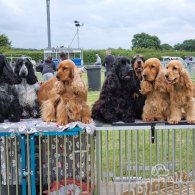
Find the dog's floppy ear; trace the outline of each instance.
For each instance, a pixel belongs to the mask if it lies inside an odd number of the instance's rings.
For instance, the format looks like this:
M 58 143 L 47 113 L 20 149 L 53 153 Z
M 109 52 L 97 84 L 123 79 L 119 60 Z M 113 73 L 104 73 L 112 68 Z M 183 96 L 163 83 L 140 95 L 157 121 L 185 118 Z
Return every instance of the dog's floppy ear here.
M 136 57 L 134 56 L 131 61 L 132 67 L 134 67 L 134 62 L 135 64 Z
M 111 68 L 113 71 L 113 72 L 117 73 L 118 72 L 118 68 L 119 68 L 121 62 L 121 58 L 120 57 L 116 57 L 114 60 L 113 65 L 112 64 Z
M 159 90 L 161 92 L 166 92 L 167 90 L 167 85 L 164 83 L 166 82 L 165 79 L 165 74 L 166 74 L 164 69 L 161 71 L 160 72 L 157 76 L 155 82 L 155 84 L 154 89 Z
M 116 57 L 114 61 L 112 66 L 111 67 L 111 71 L 108 75 L 106 81 L 107 79 L 107 87 L 110 89 L 117 89 L 121 87 L 121 86 L 118 76 L 118 70 L 121 63 L 121 59 L 120 57 Z
M 181 77 L 180 81 L 182 85 L 184 85 L 187 89 L 192 90 L 193 90 L 193 84 L 189 74 L 186 69 L 182 68 L 180 71 L 180 75 Z
M 106 81 L 105 80 L 106 84 L 106 85 L 109 90 L 113 90 L 121 88 L 121 85 L 119 80 L 117 76 L 112 74 L 110 75 L 108 75 Z
M 19 77 L 19 73 L 20 69 L 21 66 L 20 66 L 23 62 L 24 61 L 20 58 L 19 58 L 16 60 L 16 64 L 14 69 L 14 73 Z
M 74 69 L 76 68 L 74 67 L 70 69 L 70 71 L 69 75 L 70 79 L 74 79 L 76 72 Z
M 14 74 L 13 70 L 7 61 L 5 57 L 4 58 L 4 59 L 2 63 L 3 63 L 3 74 L 4 80 L 6 83 L 13 84 L 18 84 L 22 81 L 21 80 L 16 74 Z
M 34 84 L 38 82 L 37 77 L 36 77 L 34 69 L 33 70 L 33 65 L 30 61 L 30 60 L 26 58 L 27 59 L 25 59 L 28 64 L 28 68 L 27 66 L 28 70 L 28 75 L 26 79 L 27 79 L 27 83 L 30 84 Z
M 145 58 L 143 56 L 139 57 L 141 58 L 143 62 L 145 62 Z
M 161 63 L 155 62 L 156 66 L 155 64 L 155 67 L 157 71 L 157 75 L 161 72 L 162 68 L 162 67 Z

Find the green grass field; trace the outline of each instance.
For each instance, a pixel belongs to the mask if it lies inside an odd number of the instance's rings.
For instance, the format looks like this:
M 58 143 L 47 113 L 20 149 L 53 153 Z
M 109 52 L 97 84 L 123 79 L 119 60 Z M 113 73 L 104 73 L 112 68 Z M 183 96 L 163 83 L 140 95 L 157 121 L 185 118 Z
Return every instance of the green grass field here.
M 162 164 L 172 166 L 172 162 L 175 162 L 175 171 L 184 170 L 189 172 L 192 171 L 193 159 L 193 129 L 187 129 L 189 130 L 184 129 L 172 130 L 164 130 L 163 128 L 156 131 L 155 136 L 155 142 L 152 144 L 150 141 L 150 130 L 141 130 L 140 126 L 140 130 L 136 130 L 102 131 L 101 133 L 102 171 L 115 172 L 116 176 L 120 176 L 120 169 L 122 172 L 123 176 L 128 176 L 129 173 L 132 176 L 143 176 L 144 173 L 146 177 L 150 177 L 150 170 L 143 172 L 140 168 L 138 172 L 135 170 L 128 171 L 127 166 L 139 165 L 140 167 L 144 166 L 154 166 L 158 164 Z M 174 171 L 171 169 L 170 174 Z

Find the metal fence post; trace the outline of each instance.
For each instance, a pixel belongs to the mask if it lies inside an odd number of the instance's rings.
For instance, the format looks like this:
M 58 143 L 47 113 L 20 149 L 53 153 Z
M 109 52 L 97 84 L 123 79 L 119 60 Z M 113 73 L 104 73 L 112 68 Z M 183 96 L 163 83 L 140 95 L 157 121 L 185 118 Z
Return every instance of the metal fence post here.
M 101 174 L 101 162 L 102 164 L 101 159 L 101 152 L 100 145 L 101 147 L 100 139 L 101 131 L 96 131 L 96 164 L 97 180 L 97 194 L 100 195 L 101 195 L 100 188 L 101 190 L 100 186 Z
M 193 153 L 192 151 L 193 158 L 192 156 L 193 160 L 192 174 L 192 178 L 194 190 L 195 192 L 195 129 L 193 129 L 193 151 L 192 149 Z
M 25 134 L 24 136 L 22 133 L 20 142 L 21 150 L 22 166 L 22 195 L 26 195 L 26 173 L 27 175 L 26 170 L 26 145 Z
M 31 193 L 32 195 L 36 195 L 36 189 L 35 178 L 36 174 L 35 169 L 35 138 L 34 140 L 35 136 L 34 134 L 32 135 L 30 135 L 30 159 L 31 165 L 30 163 L 30 168 L 31 172 L 30 170 L 31 176 Z

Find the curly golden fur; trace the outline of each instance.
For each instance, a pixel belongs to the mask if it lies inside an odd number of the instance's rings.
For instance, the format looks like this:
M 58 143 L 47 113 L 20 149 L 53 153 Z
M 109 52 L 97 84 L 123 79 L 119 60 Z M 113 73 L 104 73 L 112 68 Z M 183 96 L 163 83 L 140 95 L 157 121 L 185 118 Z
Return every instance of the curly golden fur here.
M 182 64 L 179 60 L 172 60 L 167 64 L 167 68 L 166 75 L 165 75 L 168 87 L 168 91 L 170 95 L 170 109 L 171 111 L 169 119 L 168 117 L 168 122 L 172 124 L 176 124 L 181 120 L 183 115 L 182 113 L 184 110 L 185 114 L 185 119 L 186 119 L 188 123 L 195 123 L 195 105 L 193 97 L 193 84 L 189 74 Z
M 169 115 L 169 98 L 166 87 L 165 78 L 165 73 L 163 69 L 162 68 L 160 60 L 156 58 L 151 58 L 147 60 L 146 60 L 143 66 L 142 76 L 143 80 L 141 82 L 141 94 L 146 95 L 146 99 L 145 104 L 143 110 L 142 119 L 146 122 L 150 122 L 156 120 L 166 120 L 168 115 Z
M 56 77 L 55 77 L 43 84 L 38 92 L 38 100 L 41 107 L 41 115 L 43 120 L 49 122 L 56 122 L 60 125 L 65 125 L 71 122 L 77 121 L 81 121 L 84 123 L 89 123 L 91 120 L 89 107 L 86 102 L 87 100 L 87 89 L 81 77 L 79 70 L 71 60 L 64 60 L 59 64 Z

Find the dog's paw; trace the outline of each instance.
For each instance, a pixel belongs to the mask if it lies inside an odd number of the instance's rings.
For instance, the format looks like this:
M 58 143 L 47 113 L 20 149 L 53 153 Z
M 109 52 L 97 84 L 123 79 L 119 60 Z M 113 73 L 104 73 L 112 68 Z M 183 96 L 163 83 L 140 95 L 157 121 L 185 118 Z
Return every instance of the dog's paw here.
M 37 111 L 33 111 L 32 113 L 32 117 L 35 118 L 39 118 L 40 116 L 39 112 Z
M 42 119 L 46 122 L 56 122 L 56 118 L 49 117 L 45 119 Z
M 64 126 L 68 124 L 68 121 L 57 121 L 57 124 L 61 126 Z
M 82 118 L 81 122 L 82 120 L 82 123 L 89 124 L 91 122 L 91 118 L 87 117 L 83 118 Z
M 20 121 L 20 117 L 18 116 L 16 116 L 12 114 L 8 117 L 8 120 L 11 122 L 19 122 Z M 0 117 L 0 123 L 4 122 L 4 118 Z
M 29 119 L 30 118 L 30 114 L 28 115 L 22 115 L 22 119 Z
M 153 122 L 154 120 L 154 118 L 144 117 L 143 120 L 145 122 Z
M 170 124 L 178 124 L 179 122 L 179 120 L 177 119 L 169 119 L 168 122 Z
M 23 110 L 22 114 L 22 118 L 25 119 L 29 119 L 30 117 L 30 113 L 25 110 Z
M 192 124 L 194 124 L 195 123 L 195 119 L 191 118 L 192 119 L 187 119 L 187 123 Z

